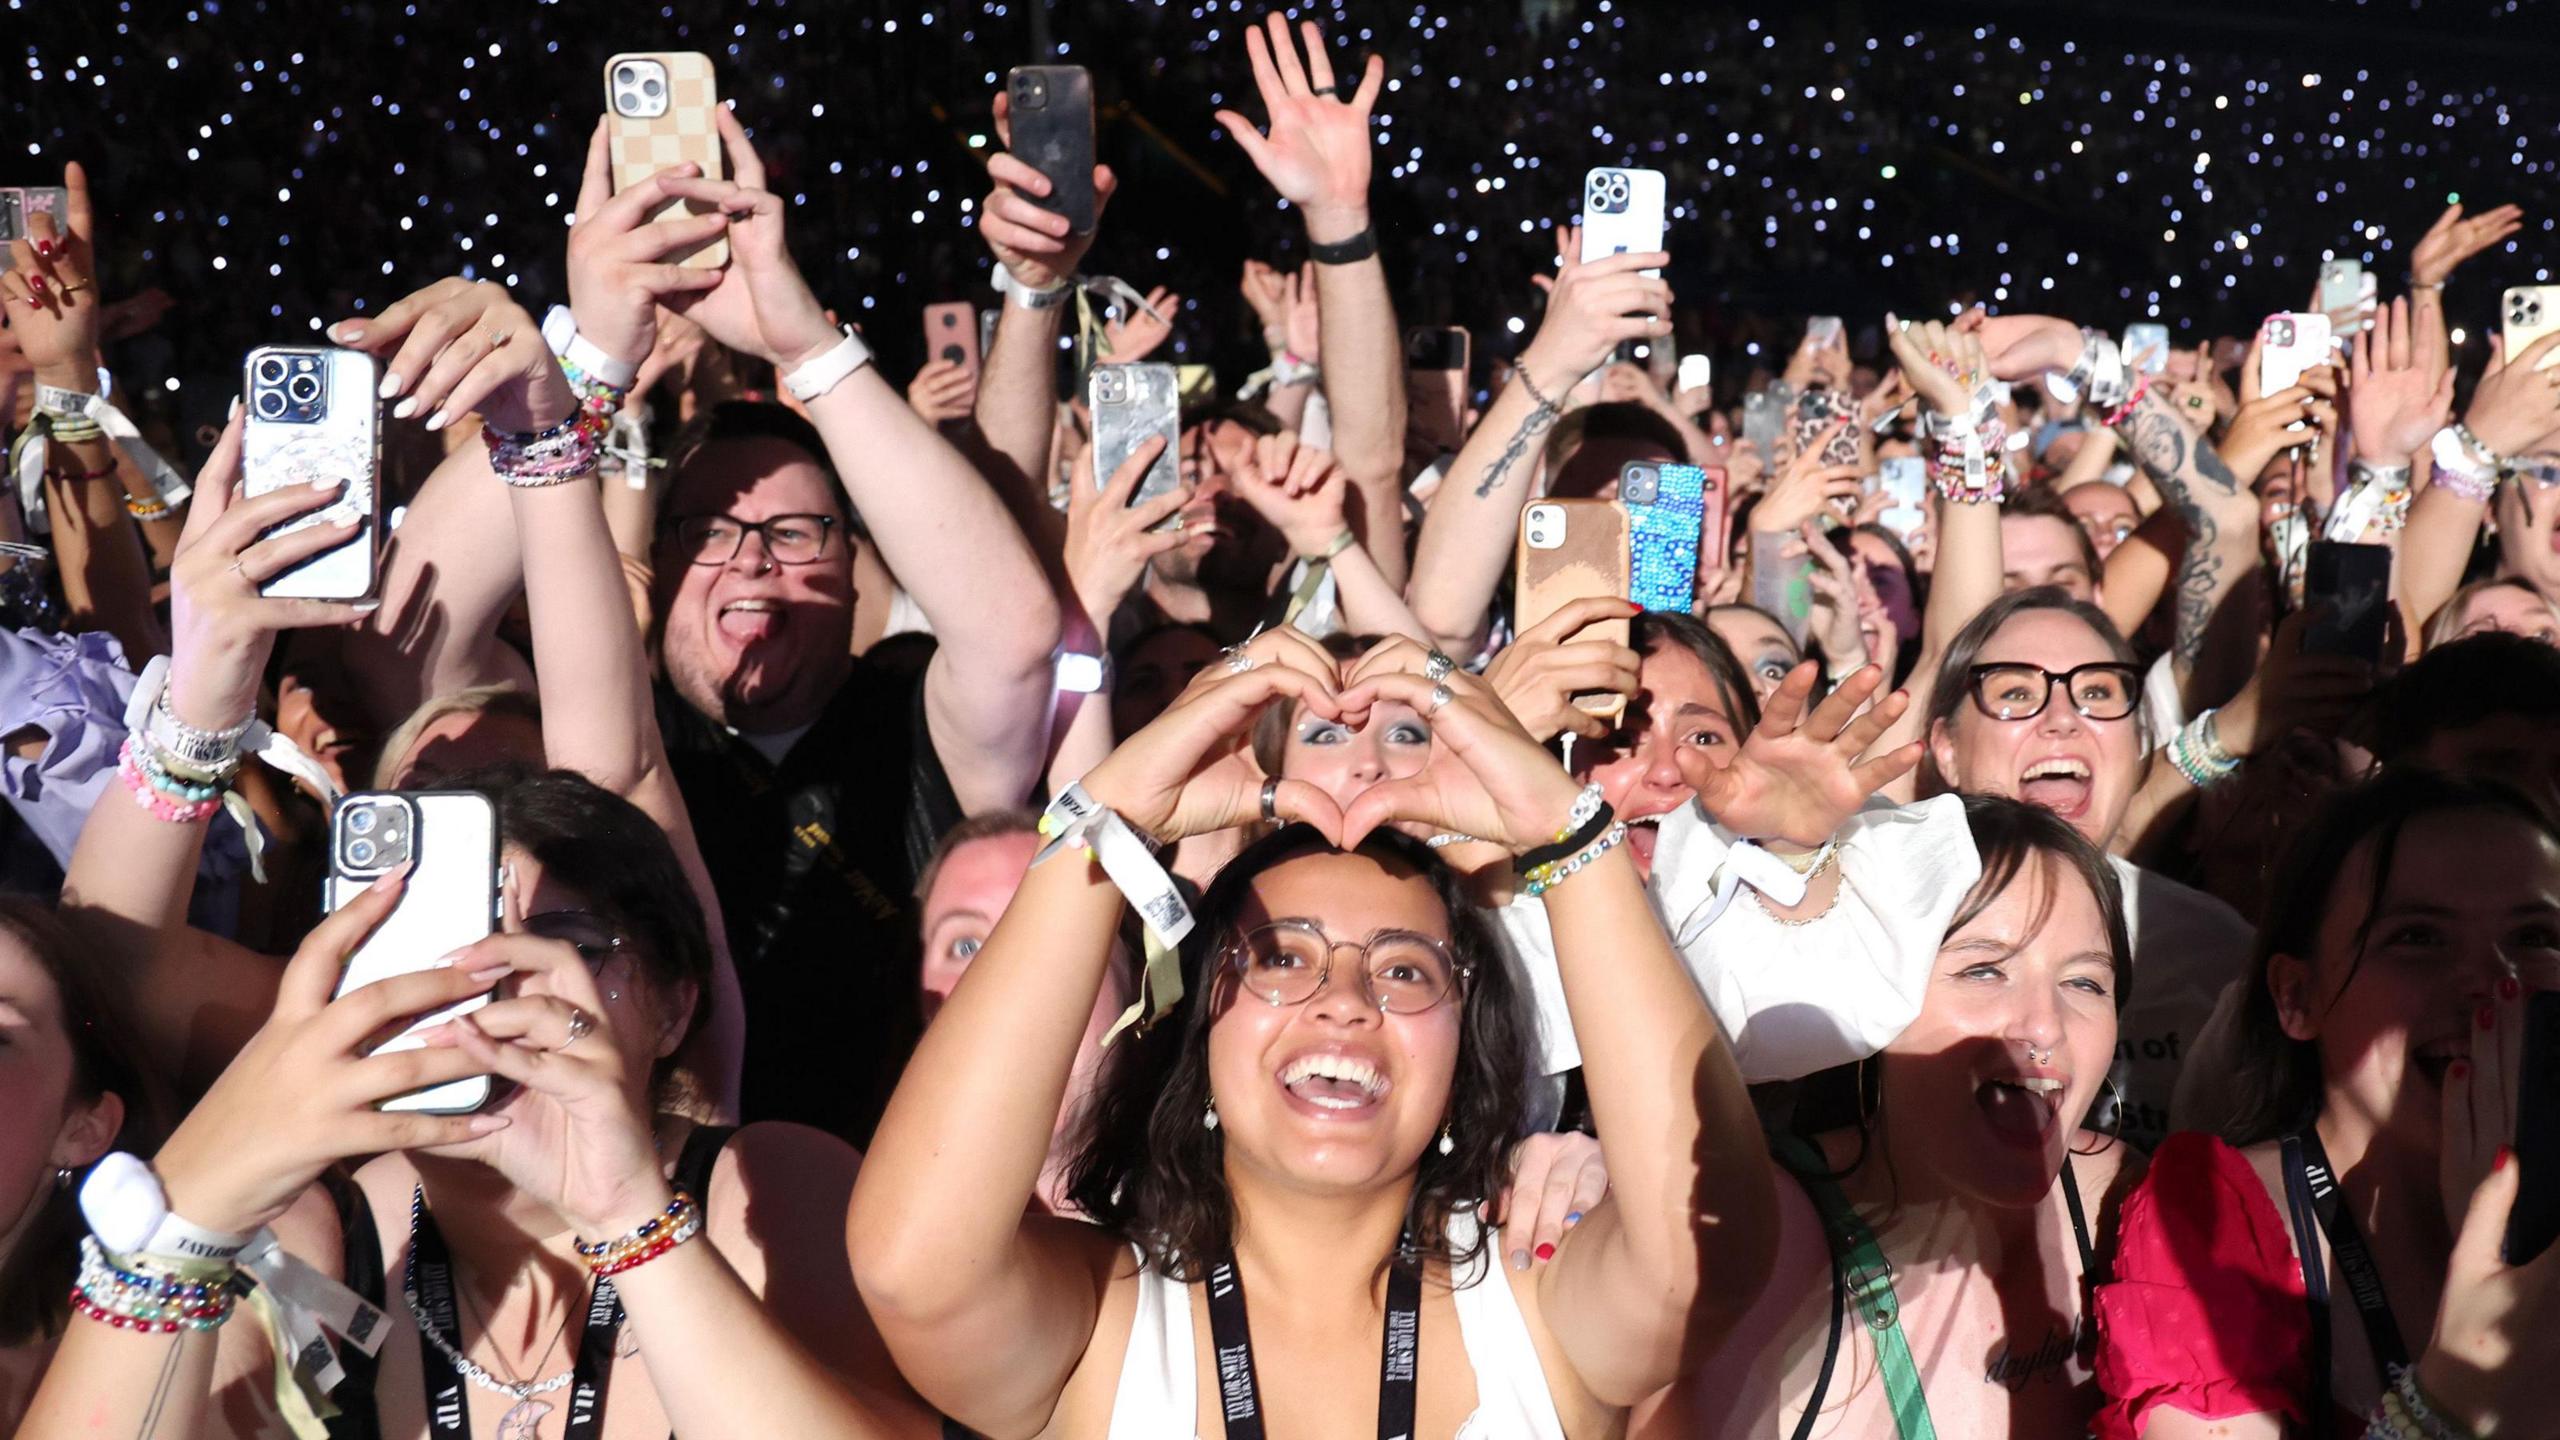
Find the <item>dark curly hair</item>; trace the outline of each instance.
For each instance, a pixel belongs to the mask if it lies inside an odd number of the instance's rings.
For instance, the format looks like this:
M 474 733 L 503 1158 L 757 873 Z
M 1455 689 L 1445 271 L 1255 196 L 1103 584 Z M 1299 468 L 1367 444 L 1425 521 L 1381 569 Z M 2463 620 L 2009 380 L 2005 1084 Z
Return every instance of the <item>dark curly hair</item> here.
M 1222 870 L 1201 902 L 1198 924 L 1183 944 L 1184 996 L 1162 1022 L 1126 1042 L 1129 1051 L 1106 1072 L 1071 1179 L 1071 1196 L 1087 1216 L 1142 1247 L 1152 1268 L 1184 1284 L 1199 1281 L 1233 1246 L 1235 1215 L 1223 1168 L 1223 1134 L 1201 1123 L 1210 1095 L 1208 1044 L 1221 952 L 1235 937 L 1255 878 L 1289 860 L 1330 851 L 1329 843 L 1310 826 L 1290 825 L 1248 847 Z M 1427 880 L 1448 915 L 1452 953 L 1472 974 L 1462 999 L 1461 1036 L 1447 1122 L 1455 1148 L 1446 1156 L 1426 1146 L 1408 1213 L 1409 1231 L 1422 1255 L 1450 1255 L 1449 1219 L 1499 1191 L 1507 1178 L 1507 1153 L 1525 1122 L 1536 1022 L 1525 987 L 1486 923 L 1460 890 L 1457 877 L 1425 845 L 1382 829 L 1355 851 L 1395 876 Z M 1481 1232 L 1452 1268 L 1474 1274 L 1486 1246 Z

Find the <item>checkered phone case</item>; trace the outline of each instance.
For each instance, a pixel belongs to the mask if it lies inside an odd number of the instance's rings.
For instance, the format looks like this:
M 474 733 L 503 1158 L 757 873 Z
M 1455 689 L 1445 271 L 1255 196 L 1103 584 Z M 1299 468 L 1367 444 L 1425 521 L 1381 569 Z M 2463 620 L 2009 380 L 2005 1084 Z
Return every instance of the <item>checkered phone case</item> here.
M 607 97 L 608 140 L 614 189 L 617 194 L 669 167 L 687 162 L 696 163 L 705 179 L 724 178 L 724 154 L 715 119 L 718 102 L 712 61 L 700 52 L 634 52 L 613 56 L 604 67 Z M 646 120 L 615 113 L 612 101 L 612 76 L 617 65 L 636 60 L 655 61 L 666 70 L 669 102 L 664 112 Z M 727 264 L 729 250 L 723 236 L 675 260 L 688 267 L 717 267 Z M 653 223 L 709 212 L 711 207 L 671 198 L 649 217 Z

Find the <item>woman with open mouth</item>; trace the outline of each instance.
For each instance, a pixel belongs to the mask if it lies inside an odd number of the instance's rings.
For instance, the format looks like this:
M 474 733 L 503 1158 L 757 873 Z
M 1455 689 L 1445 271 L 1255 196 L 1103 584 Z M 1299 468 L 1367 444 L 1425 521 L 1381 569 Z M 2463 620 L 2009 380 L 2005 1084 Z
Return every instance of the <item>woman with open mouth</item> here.
M 1774 1136 L 1771 1144 L 1794 1179 L 1780 1182 L 1770 1281 L 1733 1333 L 1749 1340 L 1706 1350 L 1678 1385 L 1639 1412 L 1636 1435 L 1713 1436 L 2068 1435 L 2080 1434 L 2099 1401 L 2089 1363 L 2089 1286 L 2106 1269 L 2116 1197 L 2135 1174 L 2125 1145 L 2081 1130 L 2104 1086 L 2130 970 L 2120 892 L 2100 852 L 2046 810 L 2004 798 L 1967 797 L 1963 803 L 1982 876 L 1947 924 L 1917 1020 L 1859 1070 L 1861 1111 L 1854 1125 L 1810 1139 Z
M 2452 1417 L 2479 1416 L 2496 1375 L 2443 1351 L 2440 1316 L 2467 1309 L 2461 1248 L 2503 1232 L 2514 1131 L 2527 999 L 2560 983 L 2560 828 L 2517 793 L 2489 784 L 2405 770 L 2333 796 L 2283 860 L 2240 1019 L 2234 1114 L 2218 1134 L 2174 1134 L 2125 1206 L 2115 1282 L 2099 1289 L 2099 1376 L 2109 1398 L 2095 1433 L 2108 1439 L 2358 1433 L 2398 1377 Z M 2474 1207 L 2474 1191 L 2506 1184 L 2495 1204 Z M 2518 1359 L 2507 1381 L 2537 1368 Z
M 903 1373 L 953 1419 L 985 1435 L 1243 1435 L 1247 1417 L 1299 1434 L 1559 1439 L 1621 1433 L 1627 1406 L 1675 1378 L 1685 1346 L 1719 1334 L 1760 1286 L 1773 1185 L 1765 1148 L 1730 1051 L 1649 910 L 1619 822 L 1520 727 L 1486 683 L 1464 674 L 1380 673 L 1345 684 L 1322 648 L 1285 629 L 1253 639 L 1095 769 L 1050 815 L 1064 837 L 1031 871 L 916 1052 L 868 1155 L 848 1233 L 859 1284 Z M 1613 1186 L 1534 1271 L 1508 1268 L 1475 1200 L 1502 1189 L 1504 1157 L 1523 1124 L 1532 1019 L 1522 987 L 1447 868 L 1390 822 L 1402 820 L 1497 842 L 1516 855 L 1556 916 L 1567 996 L 1593 1053 L 1586 1072 L 1602 1135 L 1631 1137 L 1609 1160 Z M 1183 997 L 1109 1067 L 1071 1191 L 1094 1225 L 1025 1213 L 1124 903 L 1120 823 L 1168 840 L 1249 822 L 1260 813 L 1289 823 L 1227 864 L 1181 943 Z M 1433 758 L 1418 771 L 1365 788 L 1346 809 L 1312 782 L 1265 778 L 1236 741 L 1272 704 L 1358 728 L 1392 704 L 1433 722 Z M 1850 750 L 1873 737 L 1835 708 L 1827 736 Z

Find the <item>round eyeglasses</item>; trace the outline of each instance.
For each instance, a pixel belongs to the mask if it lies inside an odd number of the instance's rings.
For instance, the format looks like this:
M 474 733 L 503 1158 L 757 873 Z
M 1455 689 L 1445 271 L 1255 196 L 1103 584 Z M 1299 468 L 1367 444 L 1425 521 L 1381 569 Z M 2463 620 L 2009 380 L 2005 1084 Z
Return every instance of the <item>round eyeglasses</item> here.
M 669 530 L 675 547 L 691 565 L 712 566 L 729 564 L 741 551 L 747 534 L 756 533 L 774 563 L 787 566 L 812 563 L 825 557 L 831 549 L 836 517 L 820 514 L 784 514 L 753 522 L 722 514 L 677 516 Z
M 2132 714 L 2141 702 L 2142 671 L 2136 666 L 2116 662 L 2085 664 L 2060 673 L 2025 664 L 1989 664 L 1973 666 L 1968 673 L 1969 691 L 1976 709 L 1992 719 L 2007 721 L 2031 719 L 2044 712 L 2055 684 L 2060 683 L 2074 710 L 2084 718 L 2101 721 L 2122 719 Z
M 1417 1014 L 1431 1009 L 1461 990 L 1472 971 L 1454 961 L 1443 941 L 1402 930 L 1380 930 L 1363 942 L 1335 941 L 1311 920 L 1288 917 L 1243 933 L 1226 948 L 1225 955 L 1245 989 L 1274 1007 L 1303 1004 L 1320 992 L 1329 979 L 1331 958 L 1338 949 L 1359 954 L 1366 997 L 1384 1014 Z

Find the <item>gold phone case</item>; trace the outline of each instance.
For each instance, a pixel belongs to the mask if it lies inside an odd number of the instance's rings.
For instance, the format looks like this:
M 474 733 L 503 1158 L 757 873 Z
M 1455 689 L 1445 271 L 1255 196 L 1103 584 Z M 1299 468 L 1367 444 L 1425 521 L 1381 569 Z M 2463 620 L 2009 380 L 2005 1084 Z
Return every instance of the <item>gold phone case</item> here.
M 1522 509 L 1515 567 L 1514 635 L 1526 632 L 1572 601 L 1590 597 L 1626 598 L 1632 573 L 1629 511 L 1617 500 L 1580 499 L 1533 502 Z M 1624 711 L 1625 697 L 1611 693 L 1576 697 L 1574 704 L 1588 713 L 1613 719 Z M 1630 621 L 1620 619 L 1589 626 L 1579 638 L 1603 640 L 1623 646 L 1630 642 Z
M 711 58 L 699 52 L 628 52 L 610 57 L 603 70 L 613 188 L 617 194 L 672 166 L 688 162 L 698 166 L 704 179 L 724 178 L 724 152 L 714 116 L 719 106 Z M 665 69 L 666 93 L 663 111 L 649 117 L 623 114 L 616 102 L 616 70 L 628 62 L 651 62 Z M 699 248 L 670 259 L 687 267 L 714 268 L 726 265 L 730 251 L 725 237 L 718 237 Z M 708 213 L 711 207 L 672 198 L 650 215 L 652 223 Z

